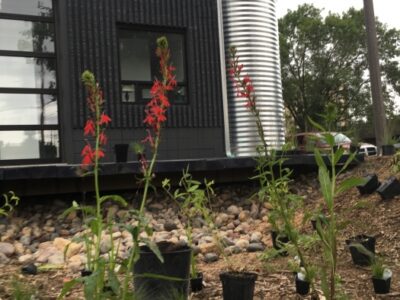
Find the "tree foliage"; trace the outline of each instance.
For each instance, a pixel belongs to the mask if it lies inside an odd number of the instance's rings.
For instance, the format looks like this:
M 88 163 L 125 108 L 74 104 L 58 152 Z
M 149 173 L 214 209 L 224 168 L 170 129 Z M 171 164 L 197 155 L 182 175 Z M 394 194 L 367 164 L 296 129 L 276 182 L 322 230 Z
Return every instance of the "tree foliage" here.
M 286 106 L 293 118 L 297 127 L 303 131 L 308 129 L 308 116 L 319 122 L 325 121 L 321 116 L 333 103 L 337 108 L 337 118 L 334 123 L 348 124 L 353 120 L 370 117 L 371 111 L 371 102 L 367 56 L 366 33 L 363 10 L 350 9 L 341 15 L 329 13 L 324 19 L 320 10 L 311 5 L 303 4 L 293 11 L 289 11 L 284 17 L 279 20 L 281 69 L 282 73 L 283 95 Z M 400 94 L 400 73 L 399 64 L 396 58 L 400 53 L 400 31 L 391 29 L 377 21 L 378 38 L 380 49 L 380 57 L 382 72 L 383 94 L 388 114 L 393 112 L 394 96 Z

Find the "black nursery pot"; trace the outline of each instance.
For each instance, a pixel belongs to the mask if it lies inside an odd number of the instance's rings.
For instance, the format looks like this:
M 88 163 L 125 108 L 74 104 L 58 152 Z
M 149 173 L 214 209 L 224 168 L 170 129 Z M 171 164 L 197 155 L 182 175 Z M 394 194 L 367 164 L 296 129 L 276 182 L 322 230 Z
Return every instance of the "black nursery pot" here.
M 257 274 L 253 273 L 245 272 L 225 272 L 220 274 L 220 279 L 222 283 L 223 291 L 223 300 L 252 300 L 254 295 L 255 282 L 257 278 Z
M 116 162 L 120 163 L 127 162 L 128 151 L 129 145 L 127 144 L 115 144 L 114 147 L 115 152 Z
M 300 295 L 307 295 L 309 293 L 310 289 L 310 283 L 306 281 L 304 281 L 299 279 L 297 273 L 296 275 L 295 281 L 296 289 L 296 293 L 298 293 Z
M 374 289 L 374 292 L 377 294 L 386 294 L 390 292 L 391 280 L 391 278 L 385 279 L 372 278 L 373 285 Z
M 275 231 L 271 231 L 272 242 L 273 244 L 274 249 L 278 250 L 281 256 L 286 256 L 288 255 L 287 251 L 282 251 L 281 252 L 282 248 L 281 244 L 285 244 L 289 242 L 289 240 L 287 236 L 281 235 L 277 235 L 279 234 Z
M 387 156 L 394 155 L 395 153 L 395 149 L 394 145 L 382 145 L 382 154 L 383 156 Z
M 400 194 L 400 182 L 393 176 L 391 176 L 391 177 L 381 184 L 377 190 L 376 191 L 381 197 L 384 200 L 388 200 Z
M 198 274 L 197 272 L 197 277 L 195 278 L 190 278 L 190 287 L 192 292 L 198 292 L 202 290 L 203 286 L 203 275 L 200 271 Z
M 158 245 L 164 260 L 163 264 L 152 251 L 148 247 L 144 246 L 140 248 L 140 258 L 134 267 L 134 286 L 141 300 L 153 300 L 176 299 L 187 299 L 188 295 L 190 272 L 191 248 L 186 246 L 177 248 L 172 243 L 164 243 Z M 151 277 L 151 274 L 171 277 L 171 280 Z
M 346 239 L 346 243 L 349 247 L 352 259 L 354 264 L 361 266 L 367 266 L 371 265 L 371 260 L 370 256 L 360 252 L 357 248 L 351 245 L 352 243 L 356 244 L 357 243 L 362 245 L 368 250 L 372 253 L 375 254 L 375 244 L 376 240 L 375 237 L 372 237 L 364 235 L 359 235 L 354 237 L 347 240 Z
M 362 195 L 375 193 L 374 192 L 379 188 L 380 184 L 380 183 L 376 174 L 369 174 L 363 178 L 366 180 L 364 184 L 356 186 L 359 191 L 359 193 Z

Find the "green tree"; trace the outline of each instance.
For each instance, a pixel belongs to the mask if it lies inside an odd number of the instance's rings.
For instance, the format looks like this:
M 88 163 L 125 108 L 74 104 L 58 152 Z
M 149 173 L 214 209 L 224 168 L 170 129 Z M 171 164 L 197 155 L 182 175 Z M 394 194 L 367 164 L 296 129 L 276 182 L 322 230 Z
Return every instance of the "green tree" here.
M 341 15 L 329 13 L 324 19 L 320 10 L 311 5 L 303 4 L 293 11 L 289 11 L 284 17 L 279 20 L 281 69 L 282 73 L 283 95 L 286 106 L 299 129 L 303 131 L 308 129 L 308 116 L 321 123 L 325 123 L 322 116 L 329 104 L 337 106 L 336 120 L 332 123 L 349 124 L 353 121 L 369 116 L 371 101 L 368 72 L 366 41 L 366 34 L 363 11 L 352 8 Z M 393 29 L 389 29 L 378 21 L 377 26 L 380 49 L 380 57 L 382 68 L 383 94 L 388 114 L 393 112 L 394 95 L 400 95 L 400 69 L 396 58 L 400 53 L 400 31 Z

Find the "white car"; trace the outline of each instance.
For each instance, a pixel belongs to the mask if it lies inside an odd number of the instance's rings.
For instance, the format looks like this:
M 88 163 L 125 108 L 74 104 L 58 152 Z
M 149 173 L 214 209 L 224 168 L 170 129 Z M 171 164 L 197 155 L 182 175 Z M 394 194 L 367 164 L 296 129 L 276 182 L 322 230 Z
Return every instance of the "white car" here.
M 378 152 L 377 150 L 377 146 L 373 145 L 374 144 L 365 143 L 361 143 L 359 147 L 359 153 L 364 154 L 366 156 L 376 156 Z

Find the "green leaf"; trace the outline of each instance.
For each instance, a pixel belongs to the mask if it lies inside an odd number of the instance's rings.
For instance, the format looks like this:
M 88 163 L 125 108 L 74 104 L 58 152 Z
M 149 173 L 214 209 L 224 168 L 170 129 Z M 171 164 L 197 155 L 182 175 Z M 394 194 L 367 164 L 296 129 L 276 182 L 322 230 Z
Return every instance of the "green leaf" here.
M 327 170 L 323 168 L 319 168 L 319 179 L 321 191 L 326 202 L 329 208 L 332 208 L 333 204 L 332 185 L 332 183 Z
M 325 163 L 323 159 L 320 151 L 316 148 L 315 147 L 314 153 L 315 155 L 315 159 L 319 168 L 321 168 L 327 171 L 327 168 Z
M 353 152 L 355 153 L 351 153 L 348 158 L 344 165 L 343 166 L 340 172 L 340 173 L 346 170 L 347 168 L 354 159 L 357 154 L 357 152 Z
M 334 156 L 333 165 L 337 166 L 336 165 L 339 161 L 343 155 L 344 153 L 344 149 L 341 147 L 339 147 L 337 151 L 334 154 Z
M 99 274 L 98 271 L 93 273 L 89 276 L 84 277 L 84 291 L 85 299 L 95 299 L 97 283 Z
M 322 134 L 322 135 L 331 148 L 334 146 L 335 146 L 335 139 L 333 135 L 329 133 L 326 133 Z
M 112 201 L 124 207 L 126 207 L 128 205 L 125 199 L 119 195 L 107 195 L 100 197 L 100 203 L 111 200 Z
M 169 276 L 158 274 L 146 273 L 142 273 L 144 274 L 135 274 L 135 277 L 140 278 L 151 278 L 163 280 L 170 281 L 184 281 L 186 280 L 181 278 Z
M 323 126 L 318 123 L 314 121 L 309 117 L 308 116 L 308 120 L 312 126 L 323 132 L 327 131 L 326 130 Z
M 165 188 L 170 186 L 170 180 L 167 178 L 165 178 L 162 182 L 162 187 Z
M 340 183 L 337 188 L 336 195 L 339 195 L 344 192 L 356 186 L 360 185 L 365 184 L 366 180 L 365 178 L 349 178 Z
M 156 243 L 153 241 L 147 239 L 143 241 L 145 242 L 145 243 L 150 249 L 157 257 L 160 261 L 160 262 L 164 263 L 164 260 L 162 255 Z
M 75 286 L 76 285 L 83 282 L 83 278 L 77 278 L 70 281 L 64 283 L 62 290 L 60 294 L 57 298 L 57 299 L 61 299 L 65 297 L 65 295 L 71 291 Z
M 192 186 L 187 190 L 188 193 L 192 193 L 196 191 L 199 187 L 200 186 L 196 184 Z
M 116 294 L 118 294 L 120 287 L 120 283 L 117 276 L 116 275 L 114 271 L 109 271 L 108 276 L 108 286 L 111 287 L 112 291 Z

